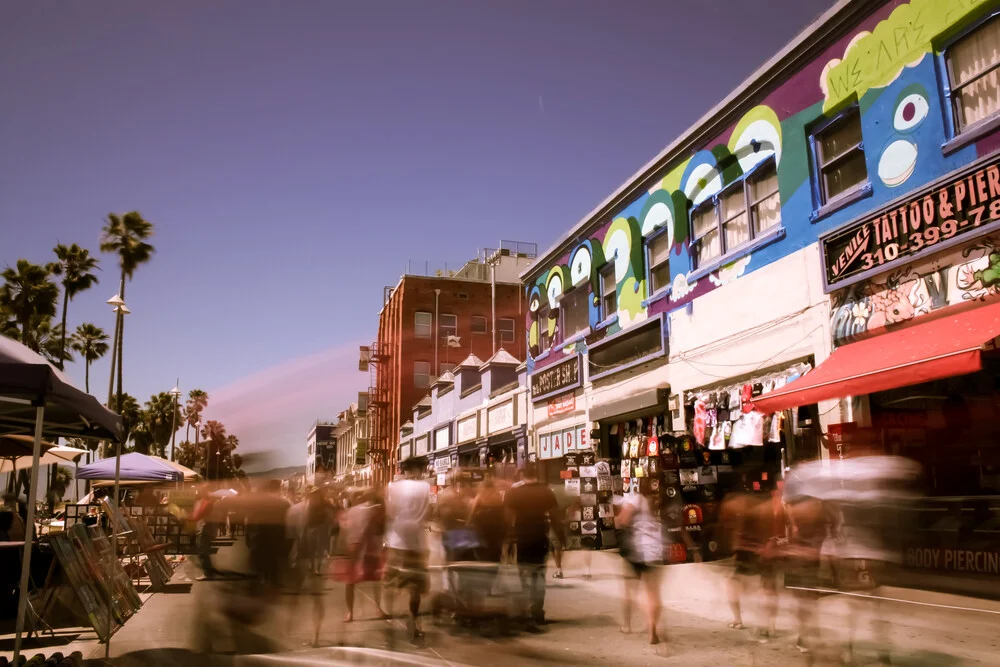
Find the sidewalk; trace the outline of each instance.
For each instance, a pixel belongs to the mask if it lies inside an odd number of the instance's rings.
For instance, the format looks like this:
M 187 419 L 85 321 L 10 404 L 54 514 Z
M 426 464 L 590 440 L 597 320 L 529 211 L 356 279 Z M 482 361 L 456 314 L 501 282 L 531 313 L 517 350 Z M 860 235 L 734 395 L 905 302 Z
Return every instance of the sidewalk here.
M 320 636 L 322 646 L 345 645 L 404 651 L 445 664 L 489 665 L 515 662 L 518 666 L 560 664 L 676 665 L 724 667 L 808 664 L 809 658 L 826 665 L 838 657 L 848 618 L 859 621 L 858 655 L 875 658 L 866 621 L 873 612 L 890 623 L 893 665 L 996 665 L 998 642 L 995 631 L 1000 605 L 962 597 L 902 590 L 879 591 L 903 601 L 882 601 L 875 610 L 868 602 L 837 595 L 823 596 L 818 607 L 823 636 L 831 648 L 806 657 L 795 648 L 796 606 L 792 595 L 784 591 L 779 602 L 778 637 L 764 644 L 757 643 L 753 630 L 730 630 L 725 584 L 729 571 L 719 564 L 692 564 L 667 567 L 663 577 L 664 613 L 661 626 L 662 644 L 651 648 L 645 641 L 643 616 L 637 610 L 633 617 L 634 634 L 621 635 L 621 560 L 613 553 L 592 554 L 592 580 L 582 579 L 583 553 L 569 553 L 564 564 L 565 580 L 549 579 L 546 614 L 552 622 L 542 634 L 490 639 L 457 632 L 450 625 L 438 627 L 425 615 L 426 644 L 416 650 L 403 640 L 402 620 L 376 620 L 372 585 L 359 586 L 355 608 L 356 622 L 344 625 L 343 586 L 326 581 L 322 600 L 326 615 Z M 192 664 L 195 631 L 203 609 L 220 583 L 212 582 L 185 584 L 199 572 L 190 560 L 176 572 L 169 592 L 151 595 L 139 612 L 111 639 L 112 658 L 130 654 L 136 659 L 127 664 Z M 262 631 L 276 646 L 305 658 L 313 653 L 306 648 L 312 637 L 312 597 L 279 596 Z M 103 659 L 104 646 L 83 635 L 64 647 L 43 649 L 45 654 L 81 650 L 86 658 Z M 241 541 L 219 549 L 219 566 L 228 568 L 246 556 Z M 755 599 L 750 594 L 744 604 L 744 621 L 751 629 L 759 619 Z M 512 571 L 507 572 L 509 586 L 516 586 Z

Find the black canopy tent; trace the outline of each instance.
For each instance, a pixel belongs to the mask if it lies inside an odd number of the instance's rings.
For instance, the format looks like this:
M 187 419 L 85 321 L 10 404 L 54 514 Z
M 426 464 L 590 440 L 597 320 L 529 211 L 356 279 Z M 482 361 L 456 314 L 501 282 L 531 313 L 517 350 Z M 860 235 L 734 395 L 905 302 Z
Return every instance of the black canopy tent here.
M 43 437 L 77 437 L 81 438 L 119 440 L 121 435 L 121 418 L 103 406 L 92 396 L 75 388 L 65 375 L 40 356 L 14 340 L 0 336 L 0 435 L 29 434 L 33 436 L 33 458 L 27 502 L 27 516 L 16 628 L 14 660 L 19 656 L 27 608 L 30 565 L 34 534 L 35 506 L 42 441 Z

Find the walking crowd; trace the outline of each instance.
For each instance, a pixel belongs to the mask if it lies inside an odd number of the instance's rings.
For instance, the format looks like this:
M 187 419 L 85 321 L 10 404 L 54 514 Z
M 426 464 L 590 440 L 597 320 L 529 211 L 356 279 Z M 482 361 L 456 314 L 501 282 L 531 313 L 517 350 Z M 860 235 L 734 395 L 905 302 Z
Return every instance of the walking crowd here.
M 287 499 L 274 481 L 261 492 L 219 501 L 204 493 L 195 511 L 202 523 L 201 560 L 205 579 L 223 579 L 215 621 L 204 624 L 205 650 L 210 650 L 215 630 L 227 626 L 238 646 L 265 651 L 251 631 L 278 599 L 311 600 L 314 645 L 319 643 L 329 582 L 343 585 L 346 624 L 356 621 L 355 601 L 361 586 L 374 603 L 375 618 L 392 619 L 397 598 L 404 598 L 407 638 L 416 644 L 421 638 L 420 612 L 424 602 L 433 619 L 477 632 L 538 632 L 545 623 L 546 569 L 550 555 L 557 565 L 553 576 L 560 579 L 565 518 L 573 506 L 538 479 L 534 464 L 527 463 L 512 484 L 483 475 L 476 479 L 457 472 L 435 499 L 421 467 L 411 466 L 383 492 L 372 488 L 337 491 L 317 487 Z M 827 501 L 805 492 L 793 479 L 769 493 L 728 493 L 720 512 L 721 548 L 733 555 L 728 594 L 733 630 L 744 630 L 743 604 L 751 589 L 759 592 L 757 640 L 766 641 L 775 634 L 779 588 L 790 585 L 797 600 L 800 650 L 809 651 L 818 641 L 816 602 L 825 544 L 840 545 L 834 586 L 855 591 L 879 584 L 891 560 L 886 515 L 870 505 Z M 615 524 L 625 583 L 620 631 L 630 633 L 635 602 L 643 609 L 649 644 L 661 643 L 661 571 L 672 540 L 692 545 L 684 528 L 664 524 L 654 493 L 615 496 Z M 245 526 L 248 564 L 241 577 L 213 566 L 211 541 L 223 523 Z M 582 556 L 589 578 L 589 553 Z

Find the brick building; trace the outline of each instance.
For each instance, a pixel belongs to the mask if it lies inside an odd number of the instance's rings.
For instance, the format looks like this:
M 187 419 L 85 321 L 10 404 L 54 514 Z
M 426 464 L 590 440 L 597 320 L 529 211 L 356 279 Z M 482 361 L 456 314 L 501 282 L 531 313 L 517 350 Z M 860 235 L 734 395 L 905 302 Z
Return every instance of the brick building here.
M 362 349 L 361 368 L 371 373 L 369 416 L 371 432 L 370 458 L 376 485 L 383 485 L 392 479 L 396 463 L 396 447 L 401 426 L 412 413 L 413 406 L 428 393 L 436 377 L 449 370 L 471 354 L 486 359 L 502 348 L 518 358 L 524 358 L 525 344 L 522 323 L 528 306 L 520 287 L 519 272 L 527 268 L 535 256 L 535 244 L 503 242 L 500 249 L 486 249 L 456 272 L 442 271 L 433 276 L 404 274 L 395 287 L 386 288 L 384 303 L 380 314 L 377 340 L 372 347 Z

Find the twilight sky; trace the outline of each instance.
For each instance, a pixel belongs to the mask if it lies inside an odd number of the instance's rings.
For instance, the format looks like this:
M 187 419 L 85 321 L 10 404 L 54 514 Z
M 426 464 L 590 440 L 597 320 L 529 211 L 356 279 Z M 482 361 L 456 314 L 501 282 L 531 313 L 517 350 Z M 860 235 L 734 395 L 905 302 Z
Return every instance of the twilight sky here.
M 408 261 L 456 265 L 502 239 L 533 241 L 544 249 L 827 8 L 833 0 L 712 0 L 606 0 L 451 0 L 210 0 L 62 2 L 37 0 L 0 5 L 0 264 L 50 261 L 54 244 L 78 242 L 95 252 L 106 213 L 137 209 L 156 226 L 156 255 L 130 282 L 124 344 L 125 389 L 142 401 L 180 380 L 182 389 L 204 388 L 212 397 L 207 417 L 221 419 L 249 451 L 269 450 L 281 466 L 304 462 L 306 435 L 314 419 L 335 417 L 369 381 L 356 370 L 357 346 L 374 339 L 383 286 L 395 284 Z M 104 302 L 118 290 L 113 257 L 105 257 L 100 285 L 70 304 L 70 328 L 88 320 L 112 332 L 113 318 Z M 91 391 L 105 401 L 109 367 L 105 359 L 91 368 Z M 83 388 L 83 365 L 67 369 Z

